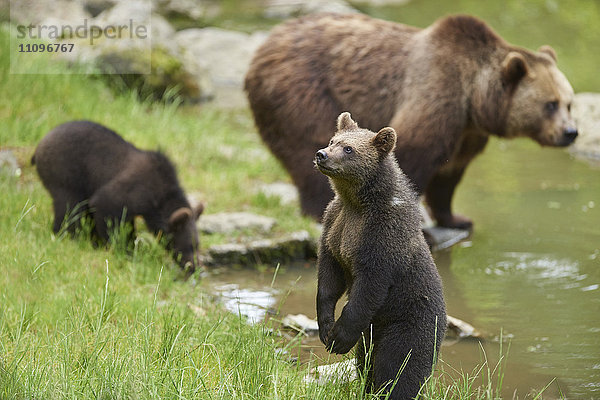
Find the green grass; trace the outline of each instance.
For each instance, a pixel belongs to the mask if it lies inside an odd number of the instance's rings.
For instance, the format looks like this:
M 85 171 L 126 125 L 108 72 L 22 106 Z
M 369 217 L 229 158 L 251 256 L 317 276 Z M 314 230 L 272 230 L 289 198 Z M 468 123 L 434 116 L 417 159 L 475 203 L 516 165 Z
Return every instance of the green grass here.
M 240 316 L 232 315 L 219 307 L 198 278 L 184 281 L 167 253 L 152 235 L 142 229 L 132 249 L 125 251 L 119 246 L 95 249 L 86 238 L 51 234 L 52 204 L 29 161 L 38 140 L 53 126 L 71 119 L 91 119 L 109 126 L 141 148 L 162 148 L 177 166 L 183 186 L 189 191 L 200 191 L 208 212 L 245 209 L 277 218 L 276 234 L 299 229 L 312 229 L 312 222 L 300 216 L 296 206 L 284 206 L 253 191 L 258 183 L 288 179 L 273 157 L 265 150 L 254 131 L 249 113 L 245 110 L 223 111 L 208 107 L 179 108 L 174 104 L 155 104 L 138 99 L 134 93 L 113 94 L 100 79 L 84 75 L 9 75 L 9 53 L 0 52 L 0 147 L 14 149 L 23 168 L 20 177 L 0 174 L 0 319 L 0 399 L 354 399 L 373 398 L 363 394 L 363 382 L 334 382 L 323 387 L 301 381 L 312 365 L 291 363 L 275 349 L 285 347 L 290 354 L 297 352 L 298 341 L 283 342 L 268 323 L 249 327 Z M 484 378 L 495 372 L 485 364 L 476 374 L 435 374 L 424 390 L 424 398 L 497 399 L 501 383 L 492 384 Z M 8 34 L 0 29 L 0 48 L 8 49 Z M 29 54 L 18 63 L 42 63 L 46 62 Z M 201 237 L 203 248 L 220 238 Z

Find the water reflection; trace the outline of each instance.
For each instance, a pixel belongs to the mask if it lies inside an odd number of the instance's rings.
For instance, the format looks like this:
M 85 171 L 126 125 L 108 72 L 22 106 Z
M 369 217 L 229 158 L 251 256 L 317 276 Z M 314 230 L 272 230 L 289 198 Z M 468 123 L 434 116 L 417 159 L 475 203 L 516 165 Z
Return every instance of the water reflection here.
M 245 288 L 240 288 L 239 284 L 231 283 L 230 284 L 218 285 L 214 287 L 214 292 L 220 299 L 226 309 L 235 314 L 243 315 L 249 323 L 254 324 L 263 321 L 268 313 L 276 303 L 277 290 L 253 290 Z

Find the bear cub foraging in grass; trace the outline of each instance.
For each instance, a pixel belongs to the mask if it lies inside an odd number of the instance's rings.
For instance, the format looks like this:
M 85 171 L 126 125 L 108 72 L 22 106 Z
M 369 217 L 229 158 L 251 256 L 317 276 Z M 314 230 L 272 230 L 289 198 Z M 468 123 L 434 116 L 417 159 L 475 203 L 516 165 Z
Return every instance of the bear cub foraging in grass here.
M 365 372 L 369 391 L 388 390 L 398 375 L 398 380 L 391 394 L 391 399 L 408 399 L 416 396 L 422 384 L 431 373 L 446 327 L 446 315 L 442 289 L 442 283 L 421 229 L 417 195 L 410 187 L 410 182 L 400 169 L 393 154 L 397 135 L 392 127 L 383 128 L 377 134 L 359 127 L 346 111 L 338 117 L 337 130 L 327 147 L 316 152 L 315 165 L 329 180 L 336 195 L 324 212 L 323 227 L 318 256 L 318 277 L 317 314 L 320 339 L 331 352 L 342 354 L 349 351 L 358 343 L 356 354 L 358 371 Z M 334 313 L 337 301 L 347 291 L 348 301 L 336 322 Z M 399 376 L 399 371 L 408 356 L 408 362 Z M 370 358 L 365 356 L 370 349 Z
M 343 111 L 349 111 L 366 128 L 373 130 L 389 125 L 398 133 L 398 144 L 395 153 L 400 166 L 420 194 L 424 194 L 432 215 L 440 226 L 466 229 L 472 226 L 471 219 L 452 213 L 451 203 L 455 189 L 469 164 L 485 147 L 491 134 L 504 138 L 528 137 L 545 146 L 567 146 L 576 139 L 577 131 L 570 110 L 574 90 L 556 64 L 556 53 L 548 46 L 543 46 L 536 52 L 509 44 L 480 19 L 462 15 L 444 17 L 424 29 L 372 18 L 362 14 L 313 14 L 279 24 L 256 52 L 245 79 L 245 87 L 257 127 L 263 140 L 288 171 L 299 191 L 302 211 L 319 219 L 333 195 L 325 178 L 313 169 L 312 158 L 316 151 L 326 145 L 334 128 L 335 119 Z
M 195 222 L 203 210 L 202 204 L 192 209 L 178 181 L 174 167 L 164 154 L 157 152 L 140 150 L 108 128 L 90 121 L 71 121 L 58 126 L 48 133 L 39 143 L 32 159 L 43 184 L 53 198 L 54 218 L 53 231 L 58 234 L 64 222 L 67 230 L 73 233 L 79 225 L 78 220 L 86 213 L 93 215 L 94 235 L 104 242 L 109 239 L 109 226 L 117 226 L 122 219 L 128 223 L 133 223 L 133 219 L 137 214 L 143 217 L 149 229 L 157 235 L 161 232 L 168 238 L 168 244 L 180 266 L 188 268 L 191 273 L 197 265 L 198 235 Z

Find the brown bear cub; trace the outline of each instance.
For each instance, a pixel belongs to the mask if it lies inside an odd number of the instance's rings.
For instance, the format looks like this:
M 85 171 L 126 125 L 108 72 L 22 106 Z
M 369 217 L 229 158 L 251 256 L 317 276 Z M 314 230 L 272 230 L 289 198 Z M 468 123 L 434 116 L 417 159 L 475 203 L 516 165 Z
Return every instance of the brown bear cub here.
M 245 79 L 245 87 L 257 127 L 263 140 L 288 171 L 299 191 L 302 211 L 319 219 L 333 194 L 325 178 L 314 170 L 311 160 L 317 150 L 326 146 L 338 115 L 347 110 L 366 128 L 375 130 L 383 126 L 392 126 L 398 134 L 398 144 L 395 151 L 398 163 L 420 194 L 424 194 L 432 215 L 442 227 L 471 228 L 470 219 L 451 213 L 451 203 L 455 189 L 472 159 L 484 149 L 490 135 L 506 138 L 528 137 L 545 146 L 566 146 L 576 138 L 577 131 L 569 110 L 574 90 L 556 65 L 556 53 L 545 45 L 536 52 L 509 44 L 481 20 L 463 15 L 445 17 L 424 29 L 376 19 L 360 14 L 315 14 L 288 21 L 273 29 L 271 35 L 256 52 Z
M 161 231 L 168 239 L 168 247 L 173 250 L 174 258 L 191 273 L 198 264 L 197 254 L 199 241 L 195 222 L 203 210 L 202 205 L 192 209 L 178 181 L 174 167 L 164 154 L 157 152 L 140 150 L 108 128 L 90 121 L 72 121 L 60 125 L 49 132 L 39 143 L 32 159 L 43 184 L 53 198 L 54 218 L 53 231 L 58 234 L 64 222 L 68 231 L 74 232 L 81 217 L 87 213 L 93 216 L 95 236 L 105 243 L 109 238 L 109 226 L 117 226 L 122 219 L 127 223 L 132 223 L 135 215 L 142 215 L 149 229 L 158 235 Z M 75 213 L 65 221 L 65 216 Z
M 431 373 L 446 329 L 446 315 L 442 289 L 442 283 L 421 229 L 417 195 L 396 162 L 393 152 L 396 142 L 396 134 L 393 128 L 383 128 L 377 134 L 359 127 L 346 111 L 338 117 L 337 130 L 328 147 L 317 151 L 315 161 L 316 167 L 329 178 L 336 197 L 327 206 L 323 219 L 323 227 L 318 256 L 318 278 L 317 311 L 320 339 L 331 352 L 342 354 L 348 352 L 358 343 L 356 354 L 358 371 L 365 372 L 369 390 L 389 390 L 397 377 L 390 399 L 408 399 L 416 396 L 422 384 Z M 348 301 L 336 322 L 334 315 L 336 304 L 344 292 L 348 292 Z M 409 361 L 398 377 L 407 356 Z M 370 348 L 371 354 L 367 362 L 365 354 Z

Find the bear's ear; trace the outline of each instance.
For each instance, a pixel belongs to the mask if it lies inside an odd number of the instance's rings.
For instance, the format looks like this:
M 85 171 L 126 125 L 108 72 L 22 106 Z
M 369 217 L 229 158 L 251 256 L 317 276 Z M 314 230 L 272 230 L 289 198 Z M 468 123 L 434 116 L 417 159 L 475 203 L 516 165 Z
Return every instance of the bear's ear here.
M 397 136 L 395 130 L 390 127 L 386 127 L 381 129 L 372 140 L 373 144 L 380 154 L 385 155 L 389 153 L 395 148 Z
M 204 210 L 204 204 L 200 202 L 192 209 L 193 214 L 193 218 L 196 220 L 198 220 L 198 219 L 203 212 Z
M 557 60 L 557 56 L 555 51 L 551 46 L 547 45 L 542 45 L 538 50 L 538 52 L 547 54 L 548 55 L 556 62 Z
M 505 58 L 502 63 L 502 77 L 504 82 L 508 84 L 516 84 L 526 75 L 528 70 L 527 63 L 523 55 L 517 52 L 509 52 Z
M 168 226 L 170 231 L 174 231 L 189 220 L 193 216 L 191 208 L 185 207 L 181 207 L 173 212 L 170 216 L 168 222 Z
M 352 120 L 351 115 L 349 112 L 345 112 L 341 114 L 340 114 L 337 120 L 337 130 L 339 131 L 353 129 L 358 129 L 358 124 L 354 121 Z

